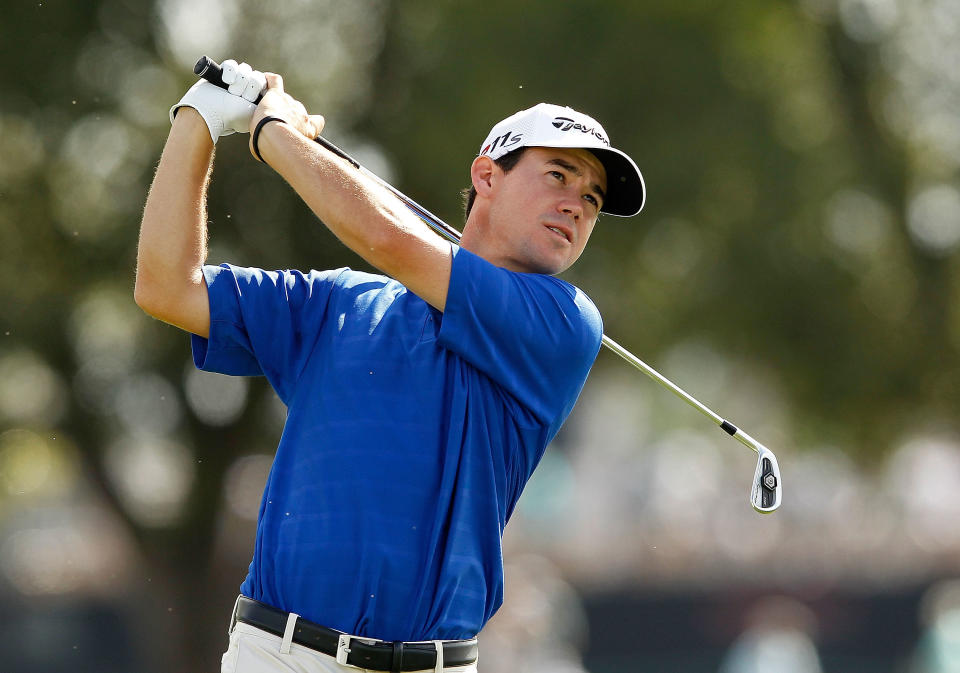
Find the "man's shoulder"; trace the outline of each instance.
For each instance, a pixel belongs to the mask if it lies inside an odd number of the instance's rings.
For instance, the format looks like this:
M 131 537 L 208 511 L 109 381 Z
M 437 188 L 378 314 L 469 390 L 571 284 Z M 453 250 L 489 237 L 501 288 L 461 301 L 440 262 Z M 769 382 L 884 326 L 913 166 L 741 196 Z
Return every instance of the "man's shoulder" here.
M 564 293 L 579 304 L 591 307 L 596 311 L 596 306 L 590 297 L 580 288 L 570 282 L 556 276 L 542 275 L 536 274 L 540 277 L 545 278 L 558 288 L 558 290 Z
M 562 303 L 569 303 L 569 307 L 577 313 L 585 324 L 595 329 L 598 333 L 602 332 L 602 318 L 596 305 L 590 297 L 580 288 L 565 280 L 555 276 L 536 274 L 526 274 L 541 279 L 543 284 L 553 295 L 558 297 Z
M 592 301 L 582 290 L 571 283 L 554 275 L 531 272 L 511 270 L 495 264 L 464 248 L 457 248 L 455 252 L 454 265 L 461 264 L 466 274 L 477 270 L 477 267 L 485 267 L 493 272 L 508 275 L 517 281 L 528 285 L 539 286 L 553 294 L 563 295 L 586 307 L 591 307 L 595 312 L 596 308 Z
M 487 307 L 493 310 L 492 315 L 500 316 L 515 327 L 517 320 L 533 324 L 539 321 L 555 325 L 571 335 L 582 335 L 588 351 L 595 340 L 598 349 L 602 330 L 602 319 L 596 306 L 589 296 L 570 282 L 553 275 L 511 270 L 497 265 L 461 247 L 456 252 L 447 309 L 458 300 L 474 307 Z

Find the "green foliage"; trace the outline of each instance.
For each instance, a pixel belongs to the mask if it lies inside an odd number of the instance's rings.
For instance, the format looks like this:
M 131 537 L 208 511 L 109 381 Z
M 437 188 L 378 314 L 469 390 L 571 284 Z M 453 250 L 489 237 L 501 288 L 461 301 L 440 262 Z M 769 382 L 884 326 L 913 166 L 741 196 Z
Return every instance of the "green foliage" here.
M 457 227 L 463 223 L 458 191 L 469 182 L 468 165 L 493 122 L 540 101 L 567 104 L 600 119 L 618 147 L 630 152 L 644 172 L 650 197 L 643 214 L 631 220 L 602 217 L 584 257 L 567 277 L 590 293 L 604 315 L 607 332 L 653 365 L 680 342 L 704 343 L 749 373 L 762 375 L 788 403 L 790 434 L 798 450 L 829 443 L 866 464 L 882 460 L 903 436 L 926 423 L 955 423 L 960 342 L 960 273 L 957 256 L 920 249 L 908 236 L 905 218 L 913 179 L 931 172 L 929 154 L 890 132 L 878 100 L 885 86 L 877 47 L 852 42 L 829 17 L 818 22 L 797 5 L 772 0 L 596 3 L 413 0 L 368 3 L 383 13 L 382 32 L 346 27 L 341 35 L 318 18 L 317 33 L 253 12 L 255 3 L 237 0 L 238 13 L 260 17 L 235 36 L 238 56 L 280 70 L 314 112 L 328 114 L 327 136 L 353 153 L 353 143 L 372 142 L 389 158 L 399 188 Z M 167 131 L 166 110 L 193 80 L 180 55 L 158 36 L 162 3 L 128 0 L 18 3 L 5 7 L 0 35 L 0 240 L 0 359 L 30 350 L 52 370 L 50 399 L 64 401 L 18 418 L 0 408 L 2 428 L 29 428 L 33 437 L 62 435 L 83 462 L 82 470 L 123 520 L 146 561 L 178 587 L 184 610 L 210 575 L 225 470 L 238 455 L 273 451 L 279 430 L 271 415 L 272 393 L 256 385 L 240 418 L 225 428 L 211 428 L 187 411 L 171 431 L 197 464 L 185 514 L 167 528 L 146 526 L 128 512 L 104 465 L 107 448 L 125 431 L 109 394 L 139 375 L 158 374 L 180 390 L 189 358 L 186 335 L 146 318 L 133 304 L 132 287 L 140 210 Z M 220 142 L 210 196 L 211 260 L 277 268 L 366 267 L 328 234 L 279 178 L 249 157 L 243 137 Z M 270 36 L 297 29 L 299 50 L 292 54 L 277 37 L 257 39 L 259 23 L 271 21 Z M 211 658 L 204 621 L 189 652 Z M 351 57 L 337 41 L 364 46 L 366 61 Z M 318 3 L 317 16 L 333 15 L 336 3 Z M 598 367 L 621 367 L 603 354 Z M 697 381 L 677 381 L 696 395 Z

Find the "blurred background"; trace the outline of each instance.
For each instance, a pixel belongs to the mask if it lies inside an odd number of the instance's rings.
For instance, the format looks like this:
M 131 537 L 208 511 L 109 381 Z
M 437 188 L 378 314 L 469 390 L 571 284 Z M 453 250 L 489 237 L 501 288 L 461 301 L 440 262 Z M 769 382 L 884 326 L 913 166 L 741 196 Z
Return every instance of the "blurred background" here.
M 35 0 L 4 3 L 0 29 L 0 646 L 4 673 L 218 671 L 230 610 L 251 554 L 259 498 L 285 412 L 265 382 L 196 372 L 185 335 L 142 314 L 131 297 L 139 217 L 169 127 L 168 110 L 190 84 L 196 57 L 235 58 L 284 75 L 288 90 L 327 119 L 326 136 L 448 222 L 462 225 L 458 190 L 469 182 L 468 165 L 493 122 L 542 100 L 571 105 L 597 118 L 645 173 L 650 199 L 637 219 L 602 218 L 582 260 L 565 276 L 589 293 L 603 313 L 607 333 L 777 453 L 785 482 L 783 507 L 762 517 L 747 504 L 755 456 L 678 400 L 604 350 L 576 408 L 544 458 L 506 532 L 506 604 L 481 635 L 482 673 L 754 672 L 960 672 L 960 5 L 956 0 L 609 0 L 598 2 L 246 0 Z M 329 235 L 274 173 L 249 158 L 245 135 L 220 140 L 210 195 L 211 260 L 273 268 L 367 267 Z

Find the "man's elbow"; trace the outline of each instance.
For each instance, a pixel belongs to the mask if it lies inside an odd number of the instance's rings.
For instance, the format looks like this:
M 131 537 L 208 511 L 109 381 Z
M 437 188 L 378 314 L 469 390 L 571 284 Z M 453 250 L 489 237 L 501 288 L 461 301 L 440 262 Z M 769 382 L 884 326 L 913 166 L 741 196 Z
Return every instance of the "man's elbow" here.
M 142 268 L 138 266 L 134 289 L 134 301 L 144 312 L 153 317 L 164 320 L 169 312 L 169 307 L 172 302 L 171 297 L 172 283 L 163 283 L 160 278 L 147 272 Z
M 136 278 L 134 289 L 134 299 L 136 304 L 146 313 L 154 317 L 158 317 L 159 310 L 159 303 L 156 290 L 152 286 L 150 282 L 145 279 L 139 272 Z
M 197 335 L 206 337 L 209 332 L 209 311 L 207 289 L 202 277 L 198 281 L 177 283 L 162 276 L 151 276 L 138 271 L 134 291 L 134 301 L 147 314 L 156 319 Z

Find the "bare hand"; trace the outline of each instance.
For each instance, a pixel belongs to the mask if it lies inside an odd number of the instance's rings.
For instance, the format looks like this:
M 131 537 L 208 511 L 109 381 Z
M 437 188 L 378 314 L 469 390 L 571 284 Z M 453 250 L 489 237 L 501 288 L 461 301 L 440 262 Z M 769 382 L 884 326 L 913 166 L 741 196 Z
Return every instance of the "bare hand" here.
M 265 117 L 275 117 L 283 120 L 291 127 L 312 140 L 319 136 L 325 124 L 324 116 L 318 115 L 308 115 L 304 105 L 284 91 L 282 77 L 274 73 L 264 73 L 267 81 L 267 88 L 250 122 L 250 132 L 254 130 L 261 119 Z

